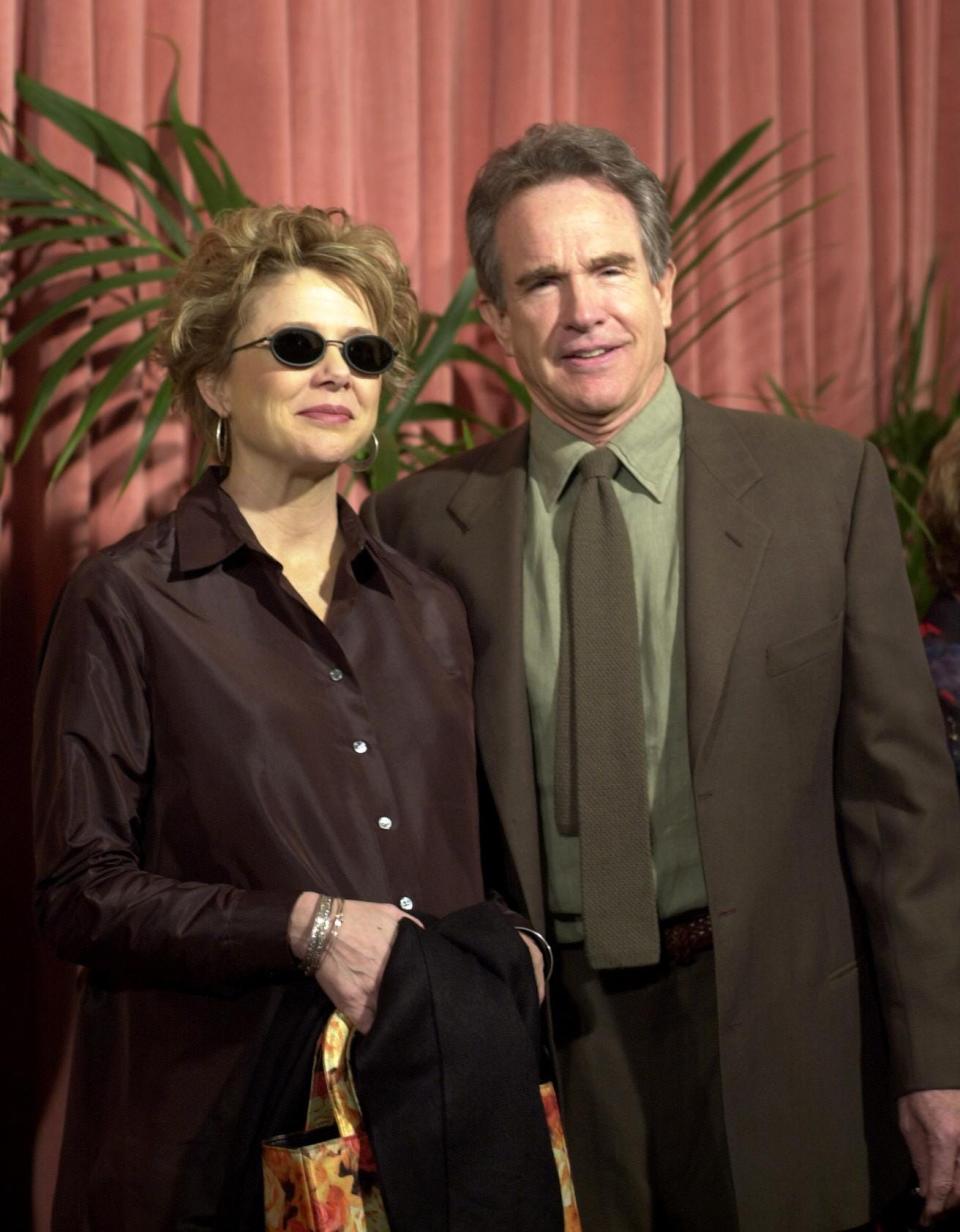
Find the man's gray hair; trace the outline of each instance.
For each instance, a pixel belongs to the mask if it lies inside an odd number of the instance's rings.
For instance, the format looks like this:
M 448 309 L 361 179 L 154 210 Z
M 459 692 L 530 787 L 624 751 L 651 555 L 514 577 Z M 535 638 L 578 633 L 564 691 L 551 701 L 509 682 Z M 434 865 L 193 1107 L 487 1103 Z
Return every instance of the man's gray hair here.
M 671 227 L 666 195 L 661 181 L 647 165 L 638 159 L 627 143 L 609 130 L 567 123 L 532 124 L 518 141 L 494 152 L 478 173 L 468 200 L 466 220 L 469 245 L 481 292 L 503 311 L 505 298 L 495 238 L 496 223 L 502 210 L 519 192 L 543 184 L 575 177 L 600 181 L 624 196 L 631 203 L 638 220 L 647 267 L 652 281 L 658 284 L 665 272 L 671 255 Z

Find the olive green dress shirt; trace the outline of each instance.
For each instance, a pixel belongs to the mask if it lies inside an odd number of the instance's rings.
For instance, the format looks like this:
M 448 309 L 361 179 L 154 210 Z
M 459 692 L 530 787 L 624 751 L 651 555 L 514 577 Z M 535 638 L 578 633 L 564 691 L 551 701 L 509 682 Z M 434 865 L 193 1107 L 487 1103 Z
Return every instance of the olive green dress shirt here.
M 614 481 L 632 545 L 641 648 L 639 664 L 644 704 L 647 775 L 659 915 L 665 919 L 706 904 L 688 754 L 685 651 L 682 585 L 682 414 L 680 396 L 669 369 L 656 395 L 608 444 L 623 464 Z M 524 655 L 547 869 L 548 901 L 561 942 L 582 939 L 579 837 L 560 835 L 555 824 L 553 790 L 557 679 L 561 624 L 561 575 L 571 517 L 580 480 L 574 473 L 580 458 L 593 447 L 535 411 L 531 425 L 523 590 Z

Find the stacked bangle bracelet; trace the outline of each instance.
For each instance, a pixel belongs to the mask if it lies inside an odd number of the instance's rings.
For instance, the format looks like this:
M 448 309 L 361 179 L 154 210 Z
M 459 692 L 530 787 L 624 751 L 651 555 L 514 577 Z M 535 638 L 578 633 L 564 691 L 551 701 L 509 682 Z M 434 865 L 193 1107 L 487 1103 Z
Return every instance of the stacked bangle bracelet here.
M 301 971 L 306 975 L 311 976 L 315 974 L 338 935 L 343 922 L 344 899 L 321 893 L 310 927 L 307 944 L 300 966 Z

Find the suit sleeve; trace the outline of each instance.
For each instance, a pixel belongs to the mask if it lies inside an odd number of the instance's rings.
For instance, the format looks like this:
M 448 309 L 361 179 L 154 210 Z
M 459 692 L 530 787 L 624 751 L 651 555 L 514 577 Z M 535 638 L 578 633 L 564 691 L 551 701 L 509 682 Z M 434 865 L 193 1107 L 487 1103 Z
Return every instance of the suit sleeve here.
M 849 869 L 866 914 L 891 1049 L 897 1093 L 932 1087 L 960 1087 L 960 821 L 956 783 L 944 744 L 942 724 L 918 632 L 884 465 L 875 448 L 866 446 L 852 509 L 847 551 L 847 592 L 842 702 L 836 742 L 836 796 Z
M 213 991 L 232 984 L 296 974 L 285 936 L 293 896 L 219 884 L 179 881 L 149 871 L 143 860 L 145 818 L 149 805 L 153 758 L 149 693 L 144 664 L 146 651 L 134 598 L 115 566 L 101 556 L 82 565 L 63 593 L 46 638 L 35 705 L 33 775 L 38 922 L 60 958 L 96 967 L 101 976 L 132 983 L 162 983 Z

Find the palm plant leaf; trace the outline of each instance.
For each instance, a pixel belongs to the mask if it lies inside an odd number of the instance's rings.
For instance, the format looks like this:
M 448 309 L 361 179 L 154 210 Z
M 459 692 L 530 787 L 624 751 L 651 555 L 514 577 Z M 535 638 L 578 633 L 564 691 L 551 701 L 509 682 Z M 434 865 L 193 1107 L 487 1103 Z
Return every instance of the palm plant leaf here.
M 119 290 L 123 290 L 144 283 L 150 283 L 169 280 L 175 276 L 176 270 L 172 267 L 134 270 L 105 278 L 98 278 L 59 298 L 45 310 L 35 315 L 2 347 L 2 359 L 7 360 L 23 345 L 55 321 L 87 303 Z
M 733 196 L 724 199 L 723 226 L 721 238 L 741 225 L 771 201 L 782 197 L 793 184 L 814 169 L 817 159 L 801 167 L 779 173 L 772 178 L 754 184 Z M 682 242 L 673 244 L 673 259 L 682 272 L 677 275 L 682 278 L 686 273 L 684 266 L 688 253 L 703 254 L 706 236 L 717 236 L 717 225 L 721 220 L 715 216 L 719 212 L 719 208 L 702 216 L 692 230 L 688 232 Z
M 728 225 L 720 229 L 713 239 L 699 249 L 697 254 L 676 273 L 678 281 L 686 278 L 714 252 L 728 235 L 739 227 L 751 216 L 770 202 L 780 196 L 780 189 L 775 187 L 747 209 L 733 218 Z M 768 235 L 782 230 L 792 222 L 817 209 L 834 197 L 837 193 L 828 193 L 805 203 L 757 231 L 753 232 L 724 254 L 723 260 L 729 260 Z
M 144 333 L 134 342 L 124 347 L 115 359 L 102 379 L 94 386 L 78 419 L 66 443 L 57 458 L 51 474 L 51 483 L 58 479 L 109 397 L 114 394 L 133 369 L 148 356 L 156 340 L 157 328 Z
M 465 275 L 447 309 L 433 324 L 415 358 L 415 369 L 413 377 L 391 404 L 381 405 L 378 429 L 382 446 L 369 475 L 372 490 L 378 490 L 395 481 L 399 472 L 399 456 L 396 439 L 397 431 L 417 402 L 419 395 L 430 378 L 442 364 L 448 361 L 450 350 L 471 306 L 476 290 L 476 277 L 472 269 Z
M 902 311 L 899 332 L 899 350 L 892 377 L 890 416 L 867 436 L 880 451 L 885 462 L 904 547 L 904 558 L 918 615 L 923 616 L 935 592 L 926 567 L 926 545 L 932 542 L 931 532 L 920 515 L 917 504 L 925 484 L 932 450 L 960 416 L 960 389 L 944 408 L 939 397 L 946 375 L 943 346 L 946 330 L 946 305 L 942 306 L 929 380 L 923 380 L 924 365 L 932 361 L 927 355 L 931 303 L 937 267 L 931 262 L 916 310 L 907 302 Z M 806 414 L 809 409 L 792 398 L 768 375 L 767 381 L 774 394 L 776 407 L 788 415 Z M 829 381 L 818 387 L 817 396 Z
M 442 402 L 423 402 L 413 407 L 406 416 L 405 423 L 419 423 L 427 421 L 467 422 L 481 427 L 495 435 L 503 431 L 500 427 L 479 414 L 451 404 Z M 405 431 L 402 427 L 397 434 L 402 436 Z
M 49 204 L 35 205 L 24 204 L 16 207 L 0 208 L 0 218 L 19 220 L 30 218 L 36 218 L 46 221 L 76 219 L 77 211 L 67 206 L 57 206 Z M 0 153 L 0 159 L 5 157 Z M 0 192 L 0 198 L 4 195 Z
M 919 380 L 925 347 L 927 324 L 933 283 L 936 271 L 936 263 L 932 262 L 928 271 L 915 317 L 911 320 L 907 315 L 900 328 L 903 338 L 903 348 L 895 369 L 893 411 L 896 416 L 904 405 L 910 406 L 920 390 Z
M 46 370 L 13 451 L 15 462 L 22 456 L 63 380 L 86 360 L 92 348 L 119 328 L 139 320 L 145 325 L 132 342 L 124 339 L 107 370 L 87 396 L 83 409 L 53 468 L 52 479 L 59 477 L 109 399 L 150 353 L 157 332 L 147 324 L 164 302 L 162 297 L 137 298 L 139 285 L 169 281 L 207 216 L 225 207 L 249 202 L 209 135 L 184 120 L 180 107 L 175 72 L 168 95 L 168 114 L 165 121 L 193 176 L 201 200 L 198 206 L 191 201 L 175 176 L 143 135 L 21 73 L 16 81 L 21 101 L 92 151 L 97 161 L 121 175 L 134 192 L 134 211 L 125 209 L 51 162 L 0 116 L 5 132 L 19 141 L 23 156 L 16 158 L 0 151 L 0 196 L 3 220 L 26 226 L 0 243 L 0 252 L 34 254 L 54 244 L 54 259 L 17 277 L 0 301 L 0 309 L 66 275 L 89 271 L 92 276 L 84 286 L 71 288 L 14 333 L 1 351 L 4 361 L 47 328 L 105 296 L 117 294 L 122 305 L 90 325 Z M 173 399 L 170 383 L 165 380 L 154 395 L 127 480 L 142 460 Z M 120 272 L 100 272 L 104 265 L 118 267 Z M 78 251 L 61 251 L 74 244 Z
M 190 169 L 207 213 L 213 217 L 224 209 L 241 207 L 250 204 L 249 198 L 243 193 L 226 164 L 205 132 L 198 127 L 187 123 L 182 116 L 178 93 L 179 66 L 174 74 L 168 94 L 168 117 L 167 124 L 173 132 Z M 216 173 L 203 151 L 203 147 L 212 150 L 218 158 L 222 179 Z
M 200 229 L 202 222 L 177 181 L 148 141 L 141 135 L 101 113 L 19 72 L 16 80 L 19 97 L 37 113 L 47 118 L 93 152 L 99 161 L 111 167 L 133 183 L 143 185 L 142 179 L 135 174 L 134 167 L 145 171 L 161 191 L 170 195 L 186 215 L 194 229 Z M 157 200 L 154 193 L 150 204 Z M 178 223 L 175 228 L 183 235 Z
M 393 433 L 402 422 L 409 408 L 414 405 L 422 389 L 444 361 L 469 310 L 476 291 L 476 278 L 473 270 L 468 270 L 445 312 L 436 320 L 435 325 L 417 356 L 414 376 L 382 418 L 381 422 L 387 431 Z
M 718 305 L 726 303 L 732 294 L 737 294 L 749 288 L 751 293 L 782 278 L 785 272 L 786 262 L 779 260 L 765 263 L 737 279 L 732 283 L 701 297 L 696 309 L 691 309 L 687 315 L 675 320 L 670 330 L 668 345 L 672 348 L 685 331 L 702 325 L 707 313 L 712 313 Z M 702 273 L 688 290 L 691 295 L 694 291 L 706 290 L 714 269 Z M 674 299 L 674 313 L 679 308 L 688 295 Z
M 671 347 L 670 354 L 671 361 L 676 361 L 706 333 L 728 315 L 732 311 L 749 298 L 751 291 L 746 290 L 735 296 L 704 320 L 699 322 L 699 326 L 693 335 L 678 346 Z
M 672 228 L 675 233 L 681 230 L 686 222 L 708 201 L 722 183 L 741 162 L 763 134 L 770 128 L 773 122 L 771 118 L 767 118 L 751 128 L 738 139 L 714 161 L 697 183 L 687 200 L 676 212 L 672 220 Z
M 471 363 L 481 366 L 494 373 L 512 396 L 528 413 L 531 409 L 532 403 L 530 394 L 525 385 L 511 374 L 508 370 L 471 346 L 461 343 L 452 343 L 448 349 L 447 359 Z
M 124 491 L 146 457 L 155 435 L 166 418 L 173 399 L 173 386 L 169 377 L 165 377 L 156 391 L 151 407 L 145 419 L 140 438 L 122 483 L 120 490 Z M 201 461 L 206 464 L 206 452 L 202 451 Z
M 765 190 L 766 184 L 759 189 L 753 182 L 755 177 L 770 163 L 803 135 L 798 133 L 776 145 L 737 174 L 727 184 L 718 184 L 715 191 L 678 225 L 672 227 L 674 252 L 681 250 L 723 203 L 737 196 L 743 201 L 752 193 Z M 784 190 L 793 179 L 810 173 L 819 162 L 825 161 L 825 156 L 788 171 L 778 173 L 773 182 L 781 181 Z M 737 168 L 735 163 L 727 168 L 727 174 L 731 174 Z
M 68 207 L 73 218 L 98 218 L 115 227 L 118 236 L 135 235 L 170 259 L 177 260 L 181 252 L 170 247 L 134 215 L 87 186 L 68 173 L 55 167 L 21 137 L 21 141 L 31 160 L 29 167 L 25 162 L 0 153 L 0 199 L 24 202 L 12 212 L 31 217 L 62 217 L 61 210 Z M 23 213 L 29 208 L 29 216 Z
M 85 238 L 113 236 L 117 230 L 109 224 L 97 223 L 98 224 L 53 226 L 33 229 L 17 235 L 10 236 L 0 242 L 0 252 L 11 252 L 32 247 L 47 245 L 52 243 L 76 241 Z
M 161 307 L 164 302 L 162 296 L 152 300 L 139 301 L 105 317 L 94 324 L 64 352 L 46 371 L 41 381 L 33 404 L 17 440 L 14 452 L 14 462 L 18 462 L 44 415 L 61 381 L 82 362 L 95 344 L 121 326 L 143 316 L 147 311 Z
M 46 282 L 65 274 L 98 265 L 115 263 L 155 255 L 149 249 L 139 246 L 116 246 L 93 250 L 85 250 L 61 258 L 25 277 L 15 284 L 6 295 L 0 298 L 0 310 L 12 301 L 41 286 Z
M 779 261 L 768 264 L 738 280 L 734 285 L 712 296 L 701 303 L 697 311 L 691 313 L 671 328 L 668 350 L 671 362 L 675 362 L 728 314 L 762 288 L 782 282 L 787 263 Z M 681 335 L 691 328 L 694 332 L 679 342 Z
M 127 210 L 53 163 L 20 136 L 21 158 L 0 152 L 0 217 L 22 228 L 0 243 L 0 252 L 21 258 L 51 248 L 51 260 L 24 268 L 0 301 L 0 310 L 59 278 L 88 271 L 91 276 L 84 287 L 72 286 L 15 332 L 2 352 L 6 360 L 37 335 L 105 296 L 116 295 L 119 306 L 92 324 L 46 371 L 13 453 L 19 459 L 52 402 L 61 381 L 86 361 L 95 344 L 132 321 L 142 323 L 133 342 L 125 337 L 106 372 L 88 394 L 76 424 L 53 469 L 54 479 L 62 473 L 99 414 L 149 353 L 155 332 L 150 323 L 163 299 L 139 296 L 139 287 L 172 279 L 194 235 L 219 211 L 251 203 L 219 150 L 204 129 L 184 119 L 179 96 L 179 54 L 174 46 L 175 65 L 162 121 L 191 175 L 196 194 L 193 199 L 145 136 L 21 73 L 16 80 L 20 100 L 91 151 L 98 163 L 119 174 L 133 193 L 133 205 Z M 391 399 L 383 398 L 379 414 L 380 454 L 370 475 L 371 487 L 382 488 L 401 472 L 473 444 L 472 425 L 498 431 L 481 417 L 446 403 L 421 400 L 427 383 L 440 367 L 450 362 L 476 365 L 493 374 L 515 401 L 530 409 L 529 391 L 504 367 L 458 337 L 463 327 L 481 322 L 475 306 L 476 280 L 472 270 L 467 273 L 443 314 L 423 313 L 409 385 Z M 709 271 L 755 241 L 823 204 L 820 197 L 724 251 L 719 246 L 766 204 L 815 167 L 816 161 L 764 180 L 764 172 L 791 142 L 758 152 L 758 143 L 773 123 L 769 118 L 750 128 L 713 162 L 672 218 L 681 279 L 695 290 Z M 696 327 L 690 318 L 678 328 L 688 333 L 684 349 L 741 303 L 763 280 L 753 275 L 706 309 L 701 303 Z M 125 483 L 141 463 L 172 402 L 171 382 L 164 380 L 153 395 Z M 425 425 L 439 420 L 457 425 L 457 438 L 451 442 Z M 679 167 L 668 182 L 671 203 L 679 180 Z M 706 231 L 725 210 L 719 233 Z M 0 116 L 0 126 L 12 134 L 10 123 Z

